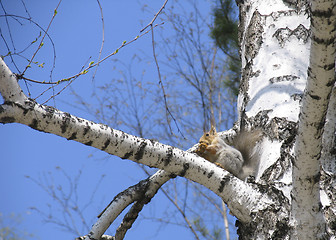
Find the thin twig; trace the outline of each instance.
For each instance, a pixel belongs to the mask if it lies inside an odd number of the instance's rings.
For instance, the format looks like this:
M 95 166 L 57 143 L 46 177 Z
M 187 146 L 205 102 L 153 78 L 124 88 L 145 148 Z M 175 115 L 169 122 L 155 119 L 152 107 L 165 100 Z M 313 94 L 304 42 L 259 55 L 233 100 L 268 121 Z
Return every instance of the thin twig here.
M 25 11 L 27 14 L 30 19 L 31 17 L 25 4 L 23 0 L 21 0 L 22 3 L 24 7 Z
M 224 201 L 222 200 L 223 216 L 225 230 L 226 236 L 226 240 L 230 240 L 229 224 L 228 221 L 227 213 L 227 209 Z
M 37 49 L 34 53 L 28 64 L 25 69 L 22 73 L 22 76 L 30 66 L 32 62 L 36 55 L 43 45 L 43 41 L 53 21 L 57 13 L 58 8 L 60 5 L 62 1 L 63 0 L 60 0 L 54 11 L 51 21 L 50 21 L 48 26 L 43 36 Z
M 210 115 L 210 120 L 211 126 L 216 126 L 216 122 L 214 112 L 213 94 L 212 94 L 214 90 L 214 85 L 213 74 L 217 49 L 218 48 L 214 47 L 214 51 L 213 56 L 211 63 L 209 78 L 209 95 L 210 111 L 211 117 Z
M 51 73 L 55 67 L 56 61 L 56 52 L 55 45 L 52 39 L 46 30 L 42 28 L 39 24 L 30 18 L 25 17 L 11 14 L 6 14 L 8 15 L 0 15 L 0 17 L 11 17 L 15 20 L 19 19 L 18 18 L 26 20 L 32 23 L 38 27 L 47 37 L 49 39 L 53 49 L 54 60 L 53 61 L 53 67 Z M 18 55 L 27 49 L 32 44 L 30 43 L 27 48 L 17 53 L 16 52 L 14 53 L 9 54 L 12 59 L 12 55 Z M 13 58 L 12 61 L 15 65 Z M 17 67 L 18 72 L 20 72 Z M 23 76 L 22 74 L 24 73 L 21 73 L 22 77 Z M 8 46 L 7 49 L 9 50 Z M 34 40 L 33 44 L 35 42 Z M 27 60 L 28 62 L 28 59 Z
M 93 81 L 96 75 L 98 68 L 102 53 L 103 47 L 104 47 L 105 37 L 105 29 L 104 24 L 105 26 L 104 21 L 103 10 L 102 8 L 99 0 L 97 0 L 98 5 L 100 10 L 102 25 L 102 40 L 101 47 L 99 52 L 98 61 L 97 59 L 98 64 L 96 66 L 94 74 L 93 72 L 92 81 Z
M 155 44 L 153 27 L 151 27 L 152 41 L 152 45 L 153 55 L 155 62 L 158 74 L 159 79 L 159 83 L 161 87 L 163 95 L 166 112 L 167 124 L 168 122 L 169 129 L 172 134 L 171 124 L 170 126 L 168 115 L 168 113 L 173 120 L 178 131 L 184 139 L 186 139 L 185 138 L 178 125 L 176 120 L 171 112 L 170 112 L 167 101 L 167 96 L 165 92 L 164 86 L 162 80 L 158 62 L 156 57 L 155 48 Z
M 9 56 L 10 57 L 13 64 L 17 70 L 18 71 L 20 71 L 13 58 L 13 55 L 12 55 L 8 44 L 5 38 L 2 33 L 1 28 L 0 29 L 0 35 L 4 42 L 4 43 L 6 46 L 8 52 L 6 56 Z
M 8 31 L 12 45 L 14 49 L 15 52 L 16 50 L 12 34 L 11 29 L 10 29 L 7 17 L 8 16 L 6 11 L 2 3 L 2 1 L 0 1 L 1 8 L 2 8 L 5 14 L 6 26 L 7 24 Z
M 154 17 L 148 25 L 143 28 L 140 32 L 140 33 L 144 31 L 144 30 L 150 26 L 151 28 L 154 22 L 158 16 L 162 11 L 166 5 L 168 1 L 169 0 L 166 0 L 158 12 L 156 13 Z
M 57 96 L 67 88 L 76 78 L 72 79 L 71 82 L 70 80 L 66 86 L 65 86 L 59 91 L 55 94 L 54 94 L 44 102 L 43 101 L 42 105 L 47 103 L 50 99 L 55 98 Z M 37 97 L 34 99 L 36 99 L 41 96 L 47 91 L 52 88 L 54 89 L 54 85 L 53 85 L 43 92 Z M 84 64 L 81 70 L 83 69 L 86 64 Z M 89 60 L 87 61 L 90 61 L 90 57 Z
M 87 73 L 89 69 L 90 69 L 96 66 L 109 58 L 114 55 L 118 53 L 119 50 L 128 45 L 132 43 L 138 39 L 150 32 L 152 30 L 149 30 L 135 37 L 135 38 L 128 42 L 124 41 L 121 46 L 116 49 L 113 53 L 111 53 L 98 62 L 96 63 L 90 63 L 89 66 L 84 69 L 83 69 L 78 73 L 74 75 L 67 78 L 62 79 L 54 82 L 50 82 L 40 81 L 34 80 L 35 83 L 44 84 L 59 84 L 63 82 L 67 82 L 74 78 L 80 77 L 79 76 Z M 33 79 L 29 79 L 25 77 L 21 74 L 20 78 L 24 79 L 28 81 L 30 81 Z M 162 23 L 154 25 L 153 28 L 164 24 L 163 21 Z

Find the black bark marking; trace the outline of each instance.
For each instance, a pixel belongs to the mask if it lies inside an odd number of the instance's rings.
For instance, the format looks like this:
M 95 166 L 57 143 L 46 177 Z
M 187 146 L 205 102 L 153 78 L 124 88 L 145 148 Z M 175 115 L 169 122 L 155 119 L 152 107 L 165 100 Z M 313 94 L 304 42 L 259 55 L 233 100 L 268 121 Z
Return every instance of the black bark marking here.
M 172 153 L 173 151 L 172 147 L 169 147 L 167 151 L 167 156 L 163 159 L 164 165 L 165 166 L 167 166 L 170 162 L 172 157 Z
M 15 106 L 22 110 L 23 112 L 24 117 L 28 112 L 30 109 L 28 109 L 24 107 L 20 104 L 18 104 L 10 102 L 6 102 L 3 104 L 7 104 L 13 107 Z
M 323 45 L 328 46 L 334 43 L 334 38 L 324 39 L 326 38 L 319 38 L 314 35 L 312 37 L 312 41 L 314 41 L 319 44 Z
M 35 106 L 36 104 L 37 106 L 37 102 L 34 100 L 30 98 L 29 99 L 28 101 L 25 101 L 25 105 L 29 107 L 25 109 L 24 116 L 29 110 L 33 110 Z
M 77 138 L 77 133 L 75 132 L 67 139 L 69 140 L 73 140 Z
M 189 168 L 189 163 L 184 163 L 183 165 L 183 169 L 182 170 L 178 175 L 182 177 L 184 177 L 186 173 Z
M 33 119 L 32 124 L 31 122 L 28 126 L 36 130 L 39 130 L 37 129 L 38 123 L 37 119 Z
M 143 141 L 142 141 L 138 150 L 135 154 L 135 160 L 138 161 L 142 159 L 144 154 L 144 150 L 147 145 L 147 142 Z
M 127 159 L 131 156 L 133 155 L 133 151 L 129 151 L 131 152 L 127 152 L 124 156 L 120 157 L 123 159 Z
M 62 133 L 65 133 L 69 124 L 71 117 L 71 115 L 70 114 L 65 112 L 63 118 L 63 124 L 62 122 L 61 129 Z
M 20 104 L 15 103 L 15 102 L 10 101 L 6 101 L 1 105 L 7 105 L 13 107 L 17 107 L 23 111 L 23 115 L 27 115 L 25 114 L 30 110 L 28 109 L 27 109 Z M 1 106 L 0 106 L 0 113 L 5 112 L 3 111 L 7 111 Z
M 225 185 L 229 182 L 231 177 L 229 176 L 225 176 L 225 178 L 224 176 L 220 182 L 220 185 L 218 189 L 218 190 L 220 193 L 223 192 L 224 188 Z
M 335 65 L 336 64 L 333 63 L 329 64 L 325 64 L 323 67 L 324 70 L 329 71 L 333 69 Z M 331 82 L 330 80 L 330 85 L 328 84 L 327 86 L 332 86 L 334 82 L 334 80 L 332 80 Z
M 13 106 L 16 104 L 14 102 L 10 101 L 4 101 L 4 103 L 2 104 L 7 105 Z
M 298 5 L 296 0 L 286 0 L 282 1 L 286 4 L 287 4 L 291 7 L 294 8 L 298 8 Z
M 284 76 L 273 77 L 269 79 L 270 83 L 274 84 L 275 83 L 286 81 L 293 81 L 297 79 L 299 79 L 299 77 L 292 75 L 282 75 Z
M 321 97 L 317 95 L 313 95 L 309 93 L 308 93 L 311 98 L 315 100 L 320 100 L 321 98 Z
M 0 122 L 3 123 L 11 123 L 15 122 L 15 118 L 11 117 L 5 117 L 1 118 Z
M 208 173 L 207 177 L 210 178 L 211 178 L 214 173 L 214 171 L 212 170 Z
M 4 110 L 3 106 L 0 105 L 0 113 L 1 113 L 5 112 L 5 108 Z M 7 102 L 3 103 L 6 104 L 6 103 Z
M 290 96 L 294 101 L 301 101 L 303 96 L 303 94 L 299 93 L 295 93 Z
M 264 31 L 263 27 L 263 23 L 264 19 L 258 11 L 254 11 L 253 15 L 248 26 L 246 31 L 246 35 L 247 43 L 245 47 L 245 54 L 249 61 L 250 60 L 255 58 L 255 57 L 258 53 L 261 47 L 262 43 L 262 35 Z
M 83 144 L 86 144 L 84 145 L 91 146 L 93 142 L 93 141 L 89 141 Z
M 307 181 L 312 182 L 310 183 L 315 184 L 319 183 L 321 177 L 321 173 L 319 172 L 313 176 L 312 176 L 308 178 L 307 177 Z
M 172 173 L 168 176 L 171 178 L 172 178 L 172 179 L 177 177 L 177 175 Z
M 88 126 L 84 127 L 83 136 L 85 136 L 88 132 L 90 130 L 90 126 L 86 125 Z
M 292 190 L 290 194 L 292 201 L 296 201 L 296 195 L 292 193 Z
M 24 108 L 20 105 L 17 106 L 20 106 L 21 109 L 23 109 L 23 114 L 24 116 L 28 113 L 29 109 Z
M 45 109 L 46 113 L 47 111 L 47 116 L 51 118 L 53 115 L 55 111 L 58 111 L 56 109 L 50 106 L 46 106 Z
M 299 40 L 303 41 L 305 44 L 308 40 L 310 35 L 310 33 L 309 29 L 305 28 L 305 26 L 301 24 L 298 27 L 292 30 L 289 28 L 288 27 L 284 28 L 280 28 L 274 33 L 272 37 L 276 38 L 278 42 L 281 47 L 284 47 L 285 43 L 288 42 L 290 37 L 294 36 Z
M 276 223 L 276 227 L 275 230 L 272 235 L 271 239 L 284 239 L 287 235 L 290 230 L 290 226 L 288 224 L 288 219 L 284 219 L 284 221 L 280 221 Z
M 13 107 L 15 107 L 13 106 L 17 107 L 23 111 L 23 115 L 26 115 L 27 114 L 29 110 L 33 109 L 33 107 L 30 109 L 25 108 L 25 107 L 20 104 L 19 104 L 12 102 L 7 102 L 7 101 L 3 104 L 7 104 Z
M 100 149 L 104 151 L 108 146 L 110 144 L 110 140 L 109 139 L 105 141 L 104 146 Z
M 84 121 L 84 120 L 78 117 L 75 117 L 78 122 L 79 123 L 83 123 Z

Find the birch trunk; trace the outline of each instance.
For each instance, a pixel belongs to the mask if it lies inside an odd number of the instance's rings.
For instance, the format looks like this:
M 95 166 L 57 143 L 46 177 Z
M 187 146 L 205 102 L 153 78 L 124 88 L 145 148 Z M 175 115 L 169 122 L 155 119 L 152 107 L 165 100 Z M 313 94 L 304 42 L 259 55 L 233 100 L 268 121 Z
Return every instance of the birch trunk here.
M 330 204 L 334 199 L 334 192 L 328 187 L 328 195 L 324 192 L 320 196 L 320 186 L 326 186 L 325 181 L 331 182 L 335 173 L 335 168 L 331 168 L 335 159 L 335 142 L 330 140 L 335 139 L 335 122 L 331 123 L 335 113 L 333 100 L 330 104 L 328 125 L 324 124 L 331 91 L 335 83 L 335 44 L 335 1 L 323 2 L 312 1 L 311 7 L 308 2 L 300 1 L 246 1 L 240 4 L 240 38 L 242 62 L 242 79 L 238 107 L 240 111 L 240 120 L 242 124 L 249 124 L 263 128 L 270 142 L 265 146 L 258 181 L 262 184 L 266 184 L 279 190 L 278 195 L 283 197 L 282 206 L 289 211 L 283 222 L 276 220 L 277 206 L 267 212 L 260 213 L 253 223 L 239 225 L 239 231 L 244 239 L 320 239 L 327 238 L 328 233 L 334 237 L 333 224 L 335 215 L 331 213 Z M 322 134 L 325 128 L 325 147 L 329 153 L 324 156 L 334 161 L 321 159 L 322 139 Z M 321 178 L 320 168 L 323 161 L 328 167 L 328 173 Z M 275 225 L 273 234 L 269 225 Z M 329 223 L 327 233 L 325 222 Z M 274 219 L 269 217 L 274 215 Z

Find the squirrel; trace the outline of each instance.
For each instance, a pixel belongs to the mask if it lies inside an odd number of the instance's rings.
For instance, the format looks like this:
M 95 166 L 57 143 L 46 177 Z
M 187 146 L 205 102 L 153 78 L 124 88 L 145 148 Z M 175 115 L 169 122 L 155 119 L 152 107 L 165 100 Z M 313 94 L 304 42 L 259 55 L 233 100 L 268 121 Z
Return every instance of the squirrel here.
M 251 175 L 256 177 L 259 165 L 260 157 L 260 153 L 257 148 L 257 143 L 261 140 L 262 136 L 262 131 L 258 129 L 250 131 L 246 131 L 244 130 L 237 133 L 234 137 L 232 141 L 232 146 L 228 145 L 218 134 L 215 127 L 212 124 L 210 131 L 206 132 L 202 136 L 199 141 L 199 145 L 196 150 L 196 154 L 215 164 L 224 169 L 228 171 L 237 177 L 242 180 Z

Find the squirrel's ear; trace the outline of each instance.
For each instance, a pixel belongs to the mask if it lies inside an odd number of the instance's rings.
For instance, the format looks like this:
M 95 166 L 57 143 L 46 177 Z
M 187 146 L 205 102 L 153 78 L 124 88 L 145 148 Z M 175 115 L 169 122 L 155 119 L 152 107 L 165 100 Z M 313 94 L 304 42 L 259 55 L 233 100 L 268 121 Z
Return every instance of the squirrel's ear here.
M 210 133 L 213 135 L 215 135 L 217 133 L 216 128 L 214 125 L 211 125 Z

